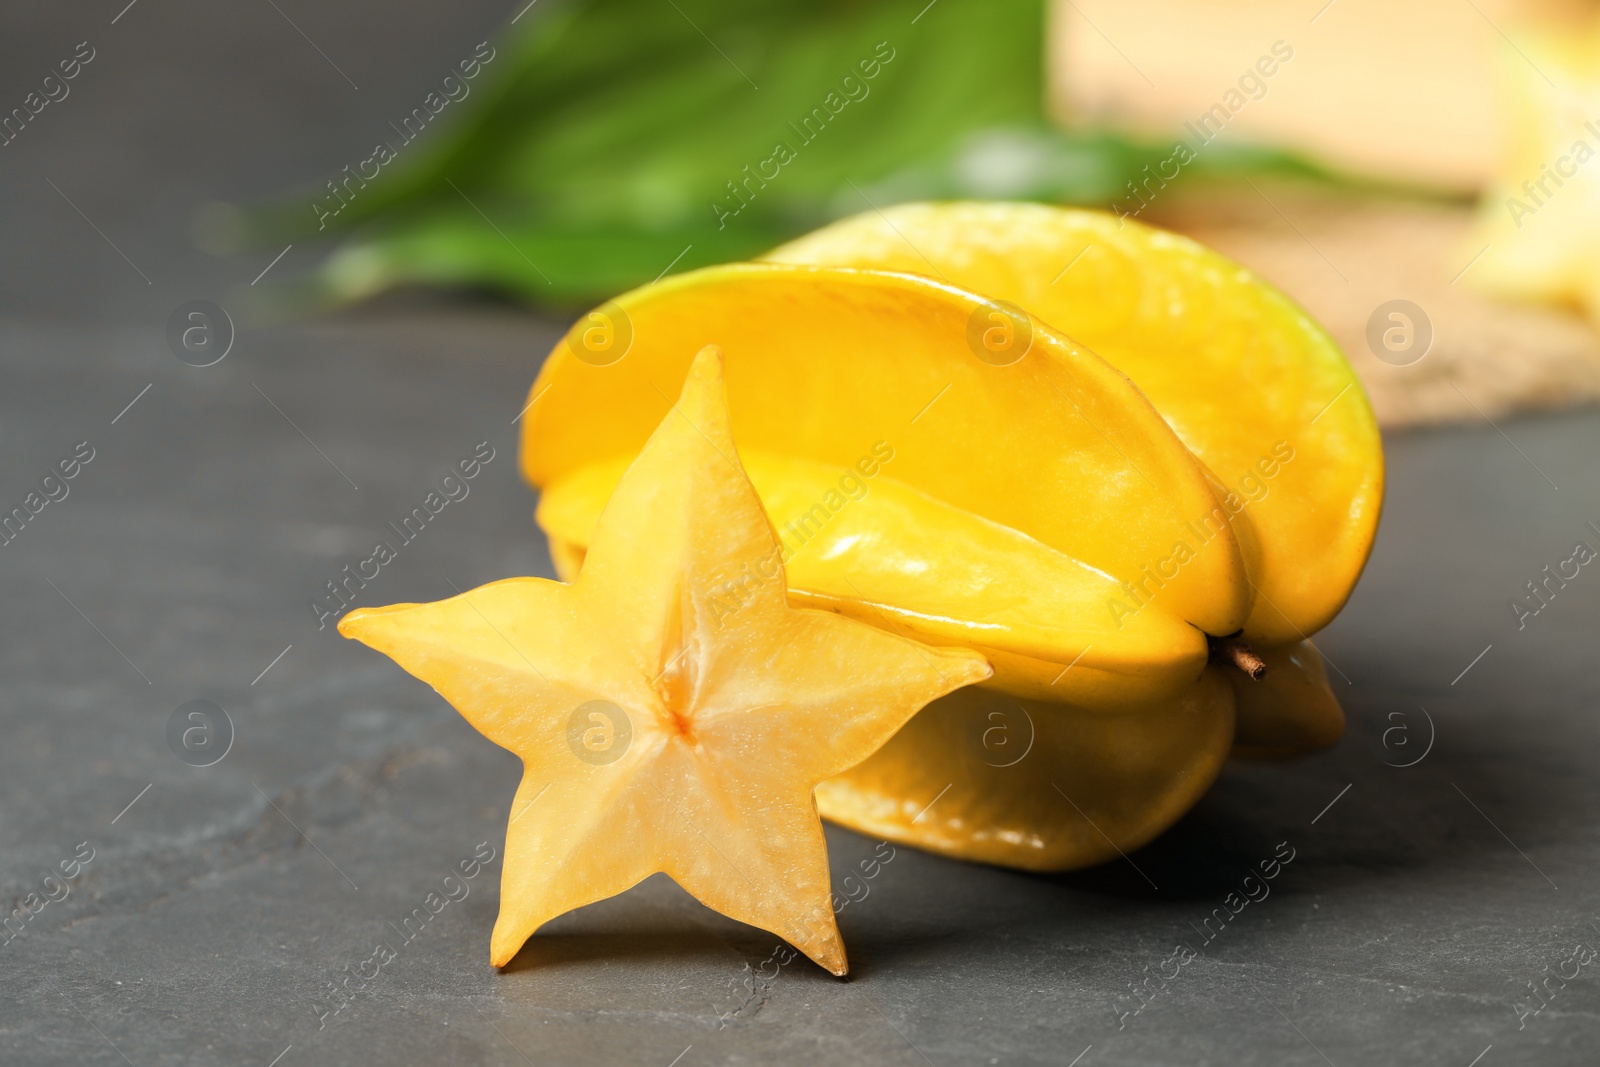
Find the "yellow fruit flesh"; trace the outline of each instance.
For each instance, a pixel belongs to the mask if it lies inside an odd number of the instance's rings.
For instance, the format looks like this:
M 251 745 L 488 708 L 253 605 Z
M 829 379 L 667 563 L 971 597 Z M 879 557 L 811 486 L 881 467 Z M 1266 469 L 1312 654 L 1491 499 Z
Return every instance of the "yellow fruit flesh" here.
M 918 545 L 878 558 L 838 546 L 832 557 L 808 544 L 792 563 L 820 604 L 932 639 L 983 648 L 1004 622 L 1002 685 L 1038 697 L 1085 651 L 1084 631 L 1060 623 L 1103 615 L 1112 627 L 1090 653 L 1109 666 L 1152 663 L 1146 638 L 1169 619 L 1185 622 L 1149 684 L 1172 692 L 1197 674 L 1198 633 L 1235 632 L 1249 613 L 1251 596 L 1234 533 L 1214 516 L 1219 507 L 1205 471 L 1125 377 L 1035 320 L 1023 320 L 1032 346 L 1015 364 L 996 366 L 979 358 L 968 344 L 970 323 L 995 309 L 975 296 L 925 279 L 849 270 L 743 265 L 695 272 L 620 297 L 607 312 L 625 322 L 632 341 L 623 357 L 603 367 L 578 359 L 585 322 L 546 361 L 524 421 L 523 471 L 549 495 L 540 518 L 574 517 L 557 533 L 564 553 L 584 544 L 584 524 L 604 497 L 605 471 L 628 461 L 651 426 L 670 411 L 666 389 L 701 344 L 717 343 L 725 352 L 734 437 L 748 456 L 776 456 L 805 477 L 768 480 L 766 506 L 803 512 L 827 495 L 805 499 L 887 445 L 894 455 L 862 501 L 849 502 L 827 525 L 860 533 L 915 533 Z M 1016 560 L 969 558 L 939 547 L 946 534 L 972 543 L 1038 544 Z M 1102 597 L 1096 572 L 1146 591 L 1121 628 Z M 932 499 L 917 515 L 894 505 L 910 494 Z M 1029 585 L 1046 573 L 1066 584 L 1030 595 Z M 1171 563 L 1178 543 L 1189 545 L 1183 565 Z M 884 620 L 874 588 L 898 617 Z M 1083 673 L 1086 700 L 1098 665 Z
M 1107 606 L 1127 599 L 1117 580 L 1018 532 L 939 502 L 879 471 L 870 479 L 811 462 L 741 447 L 740 456 L 784 544 L 791 602 L 835 611 L 936 644 L 959 644 L 987 654 L 997 670 L 990 684 L 1017 695 L 1104 707 L 1134 707 L 1178 693 L 1198 675 L 1208 657 L 1205 635 L 1155 602 L 1142 611 L 1118 613 Z M 590 465 L 547 488 L 541 498 L 537 519 L 556 545 L 586 545 L 624 463 Z M 722 604 L 735 604 L 752 584 L 771 578 L 753 571 L 721 592 Z M 1063 650 L 1070 652 L 1071 672 L 1057 661 Z
M 1244 628 L 1246 638 L 1269 646 L 1299 640 L 1325 626 L 1343 605 L 1368 555 L 1381 506 L 1383 467 L 1377 425 L 1359 381 L 1331 338 L 1288 298 L 1240 266 L 1187 239 L 1102 213 L 1024 204 L 908 204 L 842 221 L 767 254 L 768 261 L 915 272 L 1021 307 L 1126 373 L 1224 487 L 1235 523 L 1253 526 L 1255 536 L 1241 535 L 1257 600 Z
M 719 360 L 709 352 L 695 361 L 679 401 L 617 486 L 596 528 L 582 571 L 570 585 L 530 577 L 501 581 L 434 604 L 405 604 L 349 612 L 338 629 L 384 653 L 442 693 L 482 734 L 521 757 L 525 769 L 507 830 L 500 915 L 491 941 L 491 963 L 504 966 L 541 924 L 562 913 L 621 892 L 653 873 L 664 871 L 708 907 L 776 933 L 836 974 L 847 968 L 832 909 L 826 849 L 813 801 L 814 785 L 869 756 L 928 700 L 988 676 L 988 666 L 970 650 L 929 648 L 830 613 L 788 607 L 782 578 L 756 588 L 732 611 L 715 610 L 713 590 L 742 569 L 777 554 L 777 543 L 756 495 L 737 463 L 723 403 Z M 597 713 L 611 726 L 611 743 L 594 751 L 585 739 Z
M 1328 684 L 1321 658 L 1308 641 L 1257 650 L 1269 667 L 1259 681 L 1231 668 L 1209 668 L 1206 685 L 1146 708 L 1140 717 L 1113 717 L 1103 709 L 1017 701 L 980 689 L 963 690 L 932 703 L 866 763 L 818 787 L 818 805 L 822 816 L 856 830 L 959 858 L 1040 870 L 1077 868 L 1108 860 L 1107 838 L 1127 852 L 1153 838 L 1178 818 L 1206 791 L 1226 757 L 1281 760 L 1330 746 L 1341 737 L 1345 717 Z M 1077 828 L 1037 790 L 1041 774 L 1058 773 L 1057 781 L 1079 783 L 1069 794 L 1082 810 Z M 583 549 L 552 540 L 563 579 L 574 578 L 583 561 Z M 922 815 L 921 801 L 942 773 L 952 789 L 935 814 Z M 999 774 L 1023 759 L 1033 759 L 1023 774 Z M 1036 729 L 1047 740 L 1036 756 L 1032 750 Z M 1233 691 L 1231 702 L 1215 688 L 1219 678 Z M 1106 833 L 1084 833 L 1091 820 Z M 990 650 L 997 674 L 1006 668 Z

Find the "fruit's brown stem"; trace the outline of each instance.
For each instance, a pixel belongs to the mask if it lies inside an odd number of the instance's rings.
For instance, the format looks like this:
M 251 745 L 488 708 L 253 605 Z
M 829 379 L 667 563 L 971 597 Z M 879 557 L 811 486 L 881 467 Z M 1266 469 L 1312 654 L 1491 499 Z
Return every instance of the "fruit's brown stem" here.
M 1208 636 L 1210 659 L 1214 662 L 1226 662 L 1241 670 L 1253 680 L 1260 680 L 1267 674 L 1267 664 L 1236 634 L 1223 637 Z

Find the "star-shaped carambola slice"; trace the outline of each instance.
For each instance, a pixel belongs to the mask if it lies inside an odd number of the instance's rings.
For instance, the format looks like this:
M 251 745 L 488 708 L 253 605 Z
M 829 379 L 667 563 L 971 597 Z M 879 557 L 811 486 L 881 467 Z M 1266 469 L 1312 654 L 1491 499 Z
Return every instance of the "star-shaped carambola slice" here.
M 992 673 L 984 657 L 968 650 L 928 648 L 889 631 L 826 612 L 790 607 L 777 537 L 738 459 L 729 428 L 720 352 L 708 347 L 693 362 L 680 398 L 623 477 L 603 513 L 581 574 L 569 585 L 537 578 L 510 578 L 440 602 L 353 611 L 338 627 L 432 685 L 484 735 L 523 758 L 524 772 L 507 831 L 501 909 L 492 938 L 491 963 L 504 966 L 543 923 L 567 911 L 622 892 L 657 871 L 665 872 L 708 907 L 781 936 L 836 975 L 846 972 L 845 954 L 833 916 L 825 843 L 813 796 L 816 784 L 866 759 L 930 700 Z

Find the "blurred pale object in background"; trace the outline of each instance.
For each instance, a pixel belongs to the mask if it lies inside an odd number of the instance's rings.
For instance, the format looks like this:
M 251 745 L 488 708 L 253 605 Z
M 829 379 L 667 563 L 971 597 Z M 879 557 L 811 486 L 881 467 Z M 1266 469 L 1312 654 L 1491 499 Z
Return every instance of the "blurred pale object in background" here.
M 1501 72 L 1511 113 L 1505 164 L 1480 201 L 1472 251 L 1485 250 L 1470 279 L 1481 290 L 1509 298 L 1573 305 L 1583 309 L 1594 322 L 1600 319 L 1600 157 L 1600 20 L 1579 33 L 1553 31 L 1519 33 L 1503 51 Z
M 1255 144 L 1290 149 L 1342 174 L 1455 193 L 1455 200 L 1363 195 L 1352 186 L 1288 184 L 1257 176 L 1249 185 L 1177 179 L 1170 168 L 1132 187 L 1109 207 L 1192 236 L 1246 264 L 1286 290 L 1332 332 L 1360 373 L 1383 425 L 1469 420 L 1600 400 L 1600 336 L 1571 306 L 1600 306 L 1600 254 L 1590 253 L 1600 221 L 1600 157 L 1578 166 L 1574 144 L 1584 139 L 1600 154 L 1600 136 L 1583 125 L 1600 112 L 1600 40 L 1590 28 L 1599 4 L 1567 0 L 1052 0 L 1049 34 L 1051 106 L 1057 119 L 1074 128 L 1111 128 L 1184 142 L 1200 161 L 1215 150 Z M 1422 360 L 1395 366 L 1372 351 L 1367 334 L 1377 309 L 1398 298 L 1417 304 L 1428 321 L 1431 341 Z M 1559 164 L 1573 176 L 1547 180 L 1537 205 L 1521 187 Z M 1459 197 L 1483 194 L 1476 214 Z M 1511 211 L 1513 196 L 1532 209 Z
M 1567 20 L 1589 8 L 1569 0 L 1239 0 L 1054 0 L 1050 29 L 1052 103 L 1059 117 L 1073 125 L 1113 125 L 1154 137 L 1177 137 L 1196 147 L 1198 138 L 1184 124 L 1197 124 L 1221 106 L 1228 139 L 1283 146 L 1355 175 L 1471 191 L 1483 187 L 1498 172 L 1507 122 L 1494 69 L 1507 34 L 1531 20 Z M 1272 47 L 1279 41 L 1293 52 L 1288 62 L 1276 62 Z

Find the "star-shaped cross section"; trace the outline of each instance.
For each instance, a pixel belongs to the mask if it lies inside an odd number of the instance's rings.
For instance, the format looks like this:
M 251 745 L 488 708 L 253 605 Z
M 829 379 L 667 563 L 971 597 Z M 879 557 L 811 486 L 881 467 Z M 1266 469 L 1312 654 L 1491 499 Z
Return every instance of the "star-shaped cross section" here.
M 704 904 L 732 918 L 775 932 L 834 974 L 846 973 L 846 957 L 833 914 L 825 842 L 813 797 L 816 784 L 865 760 L 931 699 L 991 674 L 984 657 L 964 649 L 935 649 L 840 615 L 788 606 L 778 539 L 738 459 L 729 426 L 720 352 L 708 347 L 693 362 L 683 392 L 610 498 L 578 579 L 568 585 L 535 577 L 503 580 L 442 601 L 352 611 L 338 626 L 430 684 L 486 737 L 522 757 L 525 772 L 508 823 L 500 912 L 491 942 L 491 964 L 505 966 L 541 925 L 562 913 L 622 892 L 655 872 L 665 872 Z

